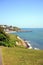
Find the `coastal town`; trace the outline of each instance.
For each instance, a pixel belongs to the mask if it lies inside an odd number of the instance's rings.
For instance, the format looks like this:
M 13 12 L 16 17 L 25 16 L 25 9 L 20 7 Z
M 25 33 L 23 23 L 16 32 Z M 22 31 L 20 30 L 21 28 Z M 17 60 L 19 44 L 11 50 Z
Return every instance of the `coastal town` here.
M 3 26 L 4 31 L 8 33 L 9 32 L 32 32 L 32 30 L 24 30 L 21 28 L 14 26 L 2 25 L 0 25 L 2 28 Z
M 15 31 L 22 30 L 19 28 L 14 26 L 4 25 L 0 25 L 1 28 L 2 26 L 5 32 Z

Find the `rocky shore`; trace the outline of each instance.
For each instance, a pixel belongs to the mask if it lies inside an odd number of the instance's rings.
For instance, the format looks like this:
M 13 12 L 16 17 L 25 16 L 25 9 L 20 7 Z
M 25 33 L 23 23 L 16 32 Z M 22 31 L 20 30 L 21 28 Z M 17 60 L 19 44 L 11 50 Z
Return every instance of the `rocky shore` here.
M 30 41 L 25 40 L 21 39 L 18 35 L 17 37 L 20 41 L 21 40 L 22 43 L 18 43 L 17 41 L 17 45 L 21 45 L 28 49 L 40 50 L 39 48 L 33 48 L 30 43 Z
M 22 45 L 27 48 L 29 49 L 33 49 L 32 48 L 31 44 L 27 41 L 22 39 L 18 36 L 17 37 L 20 41 L 21 39 L 22 44 L 20 45 Z M 16 42 L 16 44 L 19 44 L 19 43 Z

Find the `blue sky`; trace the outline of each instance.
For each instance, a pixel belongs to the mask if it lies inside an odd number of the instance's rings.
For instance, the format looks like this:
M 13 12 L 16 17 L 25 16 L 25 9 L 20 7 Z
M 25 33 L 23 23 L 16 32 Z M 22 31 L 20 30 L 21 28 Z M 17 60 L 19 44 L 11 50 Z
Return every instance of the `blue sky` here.
M 26 28 L 43 28 L 43 0 L 0 0 L 0 24 L 4 24 L 11 25 L 23 28 L 25 27 Z

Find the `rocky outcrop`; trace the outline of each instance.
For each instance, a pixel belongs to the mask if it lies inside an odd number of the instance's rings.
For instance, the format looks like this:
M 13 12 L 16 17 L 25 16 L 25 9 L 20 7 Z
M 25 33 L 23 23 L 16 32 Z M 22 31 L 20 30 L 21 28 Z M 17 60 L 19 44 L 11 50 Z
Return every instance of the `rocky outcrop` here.
M 24 46 L 26 48 L 32 49 L 32 48 L 29 42 L 25 41 L 18 36 L 16 37 L 21 41 L 15 43 L 20 46 Z

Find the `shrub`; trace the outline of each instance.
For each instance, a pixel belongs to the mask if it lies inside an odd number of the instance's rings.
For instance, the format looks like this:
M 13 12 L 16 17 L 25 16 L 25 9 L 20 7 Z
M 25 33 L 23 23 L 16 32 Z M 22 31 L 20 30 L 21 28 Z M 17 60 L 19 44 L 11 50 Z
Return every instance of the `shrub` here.
M 12 39 L 12 36 L 10 40 L 10 35 L 9 35 L 5 33 L 3 28 L 1 26 L 0 28 L 0 46 L 3 46 L 12 47 L 16 46 L 16 40 L 14 39 L 15 37 Z

